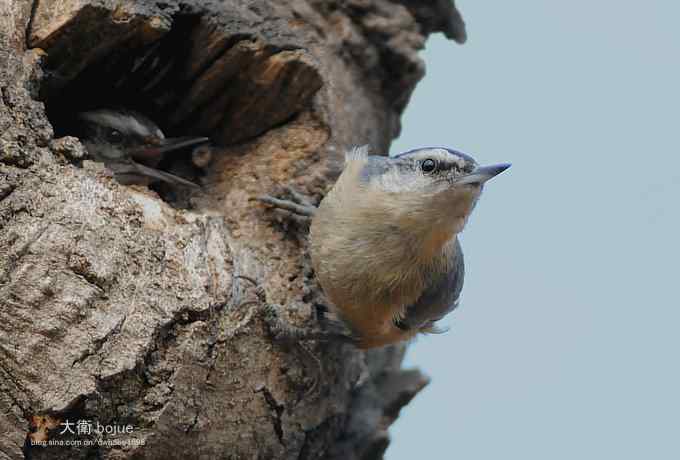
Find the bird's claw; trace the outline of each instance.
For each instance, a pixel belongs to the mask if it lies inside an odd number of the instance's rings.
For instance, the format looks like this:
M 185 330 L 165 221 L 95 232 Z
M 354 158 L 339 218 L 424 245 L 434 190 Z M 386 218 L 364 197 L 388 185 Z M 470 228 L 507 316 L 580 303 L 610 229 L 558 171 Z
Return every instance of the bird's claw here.
M 291 199 L 283 199 L 268 195 L 263 195 L 258 197 L 258 200 L 262 202 L 270 205 L 275 208 L 285 210 L 289 212 L 295 217 L 303 219 L 310 219 L 314 215 L 316 208 L 307 197 L 289 186 L 284 186 L 283 189 L 290 198 Z
M 310 328 L 294 326 L 281 316 L 282 305 L 267 302 L 264 287 L 248 276 L 237 276 L 252 283 L 258 300 L 246 302 L 240 305 L 257 305 L 261 312 L 261 316 L 274 341 L 291 344 L 305 354 L 313 364 L 316 369 L 316 376 L 312 377 L 312 383 L 304 394 L 310 394 L 315 391 L 320 381 L 325 379 L 325 373 L 322 361 L 302 342 L 309 340 L 318 341 L 331 341 L 352 342 L 353 340 L 348 334 L 323 330 L 319 328 Z
M 281 317 L 280 312 L 282 306 L 265 302 L 261 304 L 262 317 L 273 339 L 280 342 L 289 342 L 293 344 L 295 348 L 301 350 L 309 359 L 316 370 L 315 375 L 311 377 L 311 385 L 305 391 L 306 395 L 313 393 L 318 386 L 318 383 L 325 378 L 325 372 L 321 360 L 307 347 L 300 342 L 308 337 L 305 329 L 297 327 L 291 325 Z
M 291 196 L 291 200 L 297 204 L 304 206 L 311 207 L 315 207 L 310 198 L 304 194 L 301 193 L 294 188 L 288 185 L 284 185 L 283 189 L 287 194 Z

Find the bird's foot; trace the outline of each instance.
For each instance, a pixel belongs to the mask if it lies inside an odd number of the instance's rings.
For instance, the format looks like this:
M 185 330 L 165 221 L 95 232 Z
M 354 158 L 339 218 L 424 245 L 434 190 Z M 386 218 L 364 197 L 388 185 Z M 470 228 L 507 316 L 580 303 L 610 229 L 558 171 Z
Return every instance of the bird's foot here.
M 278 198 L 270 195 L 265 195 L 258 197 L 258 200 L 275 208 L 284 210 L 290 212 L 295 218 L 307 221 L 313 217 L 316 211 L 316 207 L 311 202 L 309 198 L 289 186 L 284 186 L 283 189 L 285 193 L 289 198 L 285 199 Z
M 310 328 L 295 326 L 283 318 L 281 314 L 283 306 L 267 302 L 265 290 L 261 285 L 251 278 L 244 276 L 239 277 L 247 280 L 254 285 L 257 301 L 244 302 L 241 307 L 248 305 L 256 305 L 262 313 L 262 317 L 273 339 L 278 342 L 291 344 L 303 353 L 313 365 L 316 370 L 316 375 L 312 379 L 312 383 L 305 393 L 310 394 L 317 388 L 318 382 L 325 379 L 325 373 L 322 361 L 302 342 L 307 341 L 340 341 L 346 343 L 355 343 L 355 339 L 344 329 L 339 327 L 334 330 L 322 330 L 320 326 L 316 328 Z M 319 323 L 334 324 L 325 322 L 319 319 Z
M 328 342 L 333 341 L 338 341 L 348 343 L 354 343 L 355 339 L 348 332 L 342 331 L 335 331 L 318 328 L 309 328 L 294 326 L 282 318 L 280 313 L 282 308 L 280 305 L 274 304 L 264 303 L 262 308 L 263 314 L 263 318 L 269 329 L 271 334 L 276 340 L 292 342 L 298 342 L 307 340 Z
M 339 340 L 352 343 L 354 339 L 346 328 L 338 321 L 330 320 L 326 317 L 327 307 L 317 306 L 319 327 L 311 329 L 304 327 L 294 326 L 281 317 L 280 313 L 283 308 L 281 305 L 269 303 L 266 297 L 266 293 L 263 286 L 251 277 L 238 274 L 237 278 L 246 280 L 254 286 L 257 301 L 248 301 L 241 304 L 240 307 L 255 305 L 259 306 L 263 312 L 262 316 L 272 335 L 277 340 L 296 342 L 310 340 L 322 341 Z M 321 324 L 327 326 L 327 329 L 322 329 Z
M 319 328 L 307 328 L 295 326 L 290 323 L 281 317 L 281 306 L 276 304 L 264 303 L 262 307 L 263 314 L 263 318 L 270 332 L 275 340 L 284 343 L 291 343 L 298 349 L 302 351 L 316 370 L 315 374 L 311 380 L 311 385 L 305 391 L 306 395 L 313 394 L 321 381 L 326 381 L 326 372 L 324 368 L 322 360 L 309 348 L 303 342 L 307 341 L 326 342 L 339 342 L 356 344 L 356 340 L 349 333 L 326 330 Z

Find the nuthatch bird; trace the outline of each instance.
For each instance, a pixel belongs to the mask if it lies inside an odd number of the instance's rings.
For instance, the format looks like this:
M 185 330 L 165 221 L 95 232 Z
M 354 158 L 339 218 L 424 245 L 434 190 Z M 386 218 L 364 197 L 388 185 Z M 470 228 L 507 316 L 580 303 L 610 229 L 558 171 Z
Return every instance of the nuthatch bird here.
M 206 137 L 188 137 L 166 138 L 160 128 L 152 121 L 146 117 L 133 111 L 112 109 L 100 109 L 80 113 L 77 116 L 78 123 L 77 127 L 79 137 L 95 161 L 102 162 L 113 171 L 117 180 L 123 184 L 140 184 L 147 185 L 152 182 L 163 181 L 175 185 L 197 187 L 195 183 L 156 168 L 165 154 L 189 147 L 210 142 Z
M 354 342 L 361 348 L 373 348 L 410 339 L 418 333 L 436 332 L 435 323 L 456 308 L 463 285 L 464 273 L 463 253 L 457 236 L 463 229 L 487 181 L 510 167 L 508 163 L 481 167 L 468 155 L 445 148 L 425 148 L 409 151 L 393 157 L 369 156 L 366 147 L 355 149 L 346 156 L 345 168 L 336 183 L 317 208 L 270 197 L 261 197 L 261 201 L 311 218 L 310 239 L 312 265 L 322 289 L 351 333 Z

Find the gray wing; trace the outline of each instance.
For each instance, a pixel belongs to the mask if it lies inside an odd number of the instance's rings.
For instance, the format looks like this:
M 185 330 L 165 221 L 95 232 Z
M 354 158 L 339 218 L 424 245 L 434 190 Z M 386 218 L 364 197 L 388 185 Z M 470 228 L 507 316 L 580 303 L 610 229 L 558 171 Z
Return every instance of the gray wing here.
M 451 256 L 451 262 L 449 272 L 433 275 L 430 283 L 416 302 L 406 308 L 404 316 L 395 323 L 398 327 L 404 330 L 430 328 L 436 322 L 455 309 L 463 286 L 464 278 L 464 262 L 462 250 L 459 242 L 456 238 L 455 250 Z

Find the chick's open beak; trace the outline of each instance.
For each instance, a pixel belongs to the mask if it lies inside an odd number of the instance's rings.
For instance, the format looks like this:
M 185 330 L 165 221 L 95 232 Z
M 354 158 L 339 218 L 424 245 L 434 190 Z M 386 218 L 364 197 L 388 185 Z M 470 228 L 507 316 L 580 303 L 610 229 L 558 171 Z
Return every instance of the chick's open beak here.
M 206 137 L 198 137 L 187 136 L 183 137 L 168 138 L 160 140 L 157 144 L 150 146 L 146 146 L 136 151 L 133 155 L 134 158 L 141 161 L 159 159 L 166 153 L 186 148 L 204 144 L 210 142 L 210 139 Z

